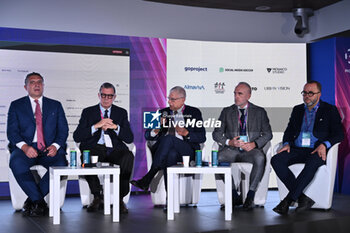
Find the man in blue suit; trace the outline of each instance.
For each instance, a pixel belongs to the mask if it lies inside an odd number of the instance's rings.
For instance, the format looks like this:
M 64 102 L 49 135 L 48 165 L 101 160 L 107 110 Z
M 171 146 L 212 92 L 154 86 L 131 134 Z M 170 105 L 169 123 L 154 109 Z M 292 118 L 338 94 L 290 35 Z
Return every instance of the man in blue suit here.
M 51 166 L 63 166 L 68 164 L 65 157 L 66 151 L 66 140 L 68 136 L 68 126 L 64 111 L 60 102 L 43 96 L 44 84 L 44 78 L 38 73 L 33 73 L 26 75 L 24 88 L 28 92 L 28 96 L 23 97 L 12 102 L 10 106 L 8 114 L 7 133 L 11 155 L 10 160 L 10 167 L 18 183 L 28 197 L 23 206 L 23 216 L 41 216 L 47 214 L 47 205 L 43 198 L 49 193 L 49 176 L 48 171 L 43 177 L 37 185 L 30 170 L 31 166 L 38 164 L 44 166 L 47 170 Z
M 162 116 L 162 125 L 161 129 L 148 129 L 145 133 L 146 140 L 154 141 L 154 144 L 151 148 L 153 158 L 153 162 L 151 168 L 143 178 L 139 180 L 132 180 L 131 183 L 135 186 L 146 191 L 153 178 L 159 170 L 165 170 L 165 176 L 166 174 L 166 168 L 177 164 L 177 162 L 181 162 L 184 155 L 190 155 L 190 159 L 192 162 L 195 158 L 195 150 L 200 150 L 200 143 L 204 143 L 206 139 L 204 127 L 197 127 L 197 123 L 192 126 L 185 124 L 189 121 L 203 121 L 201 113 L 199 109 L 188 105 L 185 105 L 186 95 L 184 88 L 177 86 L 171 89 L 168 99 L 169 107 L 165 108 L 160 111 Z M 171 127 L 170 121 L 178 123 L 175 127 Z M 183 121 L 185 127 L 181 126 L 180 121 Z
M 284 133 L 283 140 L 283 147 L 271 160 L 271 164 L 280 180 L 285 184 L 289 191 L 288 195 L 272 210 L 281 215 L 288 214 L 290 203 L 297 201 L 298 205 L 295 212 L 301 212 L 310 209 L 315 202 L 309 197 L 304 194 L 304 190 L 312 180 L 318 168 L 326 163 L 326 157 L 328 149 L 335 144 L 343 140 L 344 135 L 340 116 L 335 106 L 320 100 L 321 94 L 321 84 L 316 81 L 311 81 L 305 84 L 302 92 L 304 104 L 301 104 L 294 107 L 287 127 Z M 296 178 L 288 167 L 296 163 L 303 163 L 306 165 Z

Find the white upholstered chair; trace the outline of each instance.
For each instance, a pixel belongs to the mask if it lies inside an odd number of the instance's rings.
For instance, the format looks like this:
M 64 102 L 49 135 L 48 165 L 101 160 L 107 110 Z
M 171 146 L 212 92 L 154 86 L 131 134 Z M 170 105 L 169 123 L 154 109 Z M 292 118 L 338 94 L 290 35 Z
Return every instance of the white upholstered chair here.
M 79 185 L 81 201 L 82 205 L 85 206 L 89 205 L 92 201 L 93 200 L 93 196 L 86 180 L 83 176 L 80 176 L 79 179 Z M 130 143 L 132 144 L 124 144 L 127 145 L 127 146 L 134 156 L 135 158 L 136 151 L 136 147 L 134 143 Z M 124 203 L 127 204 L 129 200 L 130 196 L 130 192 L 123 198 Z M 80 156 L 81 154 L 77 144 L 76 148 L 77 154 L 77 161 L 80 161 Z M 111 203 L 114 203 L 112 202 L 113 198 L 113 189 L 111 186 Z M 102 185 L 103 183 L 102 176 L 99 176 L 100 182 Z M 133 177 L 134 166 L 133 168 L 131 178 Z M 130 189 L 131 191 L 131 183 L 130 185 Z M 80 165 L 78 164 L 77 164 L 78 166 Z
M 317 171 L 313 179 L 308 186 L 304 189 L 304 194 L 311 198 L 316 203 L 311 208 L 326 209 L 330 209 L 332 205 L 335 179 L 337 164 L 338 152 L 339 142 L 329 149 L 327 154 L 326 165 L 322 165 Z M 288 193 L 288 190 L 279 178 L 277 176 L 277 181 L 280 198 L 282 201 Z M 304 167 L 306 165 L 299 163 L 301 164 L 294 164 L 288 167 L 296 177 L 298 176 Z M 274 146 L 274 155 L 283 147 L 282 142 Z
M 17 211 L 21 210 L 25 201 L 27 198 L 27 196 L 17 182 L 12 172 L 11 168 L 9 168 L 8 173 L 9 178 L 9 182 L 11 201 L 13 208 Z M 33 174 L 36 181 L 39 182 L 40 178 L 44 176 L 47 171 L 48 170 L 44 167 L 40 165 L 35 165 L 30 168 Z M 62 207 L 64 203 L 66 191 L 67 183 L 67 178 L 65 178 L 61 180 L 60 189 L 61 194 L 60 205 Z M 49 203 L 49 196 L 48 194 L 45 198 L 45 202 Z M 9 151 L 7 151 L 8 157 L 8 165 L 10 160 L 10 156 L 11 156 Z
M 249 190 L 249 180 L 252 167 L 252 163 L 242 162 L 236 162 L 231 164 L 231 169 L 232 175 L 234 182 L 233 184 L 236 188 L 239 187 L 242 195 L 243 201 L 244 201 Z M 260 206 L 264 206 L 267 198 L 267 194 L 271 169 L 270 162 L 272 154 L 272 149 L 271 142 L 269 142 L 264 146 L 263 150 L 266 156 L 265 171 L 261 181 L 258 186 L 255 196 L 254 200 L 254 204 Z M 225 200 L 224 191 L 224 184 L 223 180 L 216 180 L 216 184 L 218 197 L 220 204 L 224 204 L 224 198 Z M 215 141 L 212 148 L 218 148 Z
M 199 174 L 193 175 L 180 175 L 179 179 L 180 189 L 180 204 L 197 204 L 199 200 L 201 190 L 201 186 L 203 175 Z M 149 189 L 150 189 L 151 197 L 153 204 L 157 206 L 166 204 L 166 193 L 164 179 L 163 171 L 161 169 L 155 176 L 150 184 Z M 147 167 L 148 171 L 151 167 L 153 159 L 152 160 L 152 155 L 151 151 L 149 147 L 150 141 L 147 141 L 145 145 L 146 153 Z

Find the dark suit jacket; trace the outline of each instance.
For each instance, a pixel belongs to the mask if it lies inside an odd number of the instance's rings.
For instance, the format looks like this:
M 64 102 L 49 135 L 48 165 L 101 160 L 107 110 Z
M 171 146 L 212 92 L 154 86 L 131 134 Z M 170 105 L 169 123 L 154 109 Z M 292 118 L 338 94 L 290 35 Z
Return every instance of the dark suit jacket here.
M 323 142 L 328 140 L 332 146 L 337 143 L 342 141 L 344 137 L 343 128 L 342 129 L 341 119 L 337 109 L 334 105 L 329 104 L 320 100 L 320 105 L 317 112 L 315 117 L 315 121 L 313 130 L 313 134 L 318 140 L 315 144 L 315 148 Z M 294 107 L 287 127 L 284 133 L 283 139 L 283 143 L 288 142 L 290 146 L 295 146 L 294 141 L 299 136 L 304 118 L 305 108 L 303 103 Z
M 27 96 L 16 100 L 11 103 L 8 114 L 7 135 L 10 142 L 9 146 L 11 150 L 15 149 L 17 143 L 23 141 L 28 145 L 32 145 L 33 140 L 36 128 L 36 123 L 30 101 L 29 97 Z M 65 154 L 66 144 L 66 140 L 68 136 L 68 126 L 64 111 L 60 102 L 49 98 L 43 97 L 42 102 L 42 112 L 43 132 L 46 146 L 50 146 L 53 143 L 60 145 L 60 151 Z
M 94 148 L 100 138 L 102 130 L 101 128 L 96 131 L 92 136 L 91 131 L 91 127 L 95 124 L 101 120 L 101 116 L 99 104 L 83 109 L 83 111 L 78 125 L 76 129 L 73 134 L 74 141 L 80 143 L 80 150 L 88 150 Z M 114 123 L 120 127 L 119 135 L 116 134 L 114 130 L 110 129 L 107 130 L 107 133 L 110 137 L 112 141 L 113 147 L 116 150 L 128 150 L 127 146 L 122 142 L 128 143 L 132 143 L 134 138 L 130 126 L 126 110 L 117 106 L 112 105 L 110 116 Z
M 194 151 L 195 150 L 199 150 L 200 148 L 200 143 L 204 143 L 206 140 L 205 132 L 205 128 L 203 127 L 198 127 L 194 126 L 196 127 L 186 127 L 186 128 L 189 132 L 188 136 L 184 137 L 184 141 L 190 144 Z M 185 108 L 183 112 L 185 123 L 188 119 L 189 120 L 195 119 L 195 121 L 202 120 L 203 122 L 202 115 L 199 109 L 185 104 Z M 160 132 L 154 137 L 151 137 L 150 133 L 152 129 L 147 129 L 145 133 L 145 136 L 146 140 L 150 140 L 152 141 L 157 140 L 162 136 L 166 135 L 168 128 L 161 128 Z M 167 116 L 172 115 L 169 107 L 160 110 L 162 116 L 166 115 Z M 158 140 L 152 148 L 152 153 L 154 148 L 158 148 L 157 147 L 159 141 Z M 169 125 L 168 122 L 165 124 Z M 167 120 L 169 120 L 168 116 Z
M 250 142 L 255 142 L 258 149 L 262 149 L 268 141 L 269 142 L 272 138 L 272 133 L 271 128 L 267 114 L 264 108 L 255 105 L 249 102 L 248 112 L 247 127 L 247 131 L 249 138 Z M 239 127 L 238 123 L 239 119 L 239 114 L 237 106 L 235 104 L 230 106 L 223 109 L 220 115 L 219 119 L 221 122 L 221 128 L 215 128 L 213 133 L 213 137 L 214 141 L 218 142 L 221 148 L 225 146 L 227 139 L 231 139 L 230 140 L 236 136 L 239 136 Z

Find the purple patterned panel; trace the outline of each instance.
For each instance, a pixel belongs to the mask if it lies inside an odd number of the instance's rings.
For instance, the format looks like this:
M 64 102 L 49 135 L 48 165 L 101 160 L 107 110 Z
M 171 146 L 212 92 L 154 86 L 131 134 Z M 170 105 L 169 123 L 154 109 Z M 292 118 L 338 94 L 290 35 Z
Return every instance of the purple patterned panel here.
M 345 137 L 339 148 L 338 163 L 338 171 L 339 179 L 341 186 L 341 193 L 350 194 L 350 38 L 336 38 L 336 43 L 335 82 L 335 98 L 336 104 L 343 120 L 343 124 L 345 132 Z

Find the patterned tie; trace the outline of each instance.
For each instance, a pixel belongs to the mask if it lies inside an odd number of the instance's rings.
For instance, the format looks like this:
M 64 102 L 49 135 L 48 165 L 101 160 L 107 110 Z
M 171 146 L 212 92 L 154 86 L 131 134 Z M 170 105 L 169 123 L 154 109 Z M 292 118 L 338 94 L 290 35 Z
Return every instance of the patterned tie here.
M 241 113 L 240 122 L 240 135 L 246 135 L 246 128 L 245 119 L 245 115 L 244 113 L 245 109 L 239 109 Z
M 109 118 L 108 115 L 108 110 L 105 110 L 104 117 L 105 118 Z
M 171 135 L 175 136 L 175 126 L 174 128 L 175 118 L 174 120 L 176 113 L 177 115 L 177 111 L 174 111 L 173 116 L 171 118 L 171 124 L 168 130 L 168 134 Z
M 39 150 L 43 150 L 45 147 L 44 137 L 43 133 L 42 120 L 42 114 L 38 100 L 34 100 L 36 104 L 35 113 L 36 124 L 37 134 L 37 146 Z

